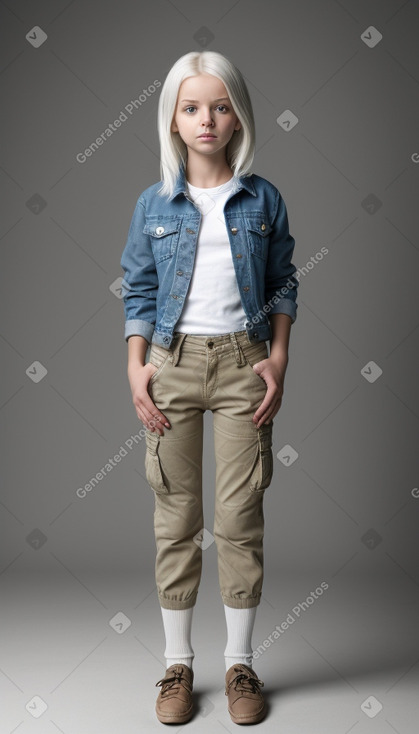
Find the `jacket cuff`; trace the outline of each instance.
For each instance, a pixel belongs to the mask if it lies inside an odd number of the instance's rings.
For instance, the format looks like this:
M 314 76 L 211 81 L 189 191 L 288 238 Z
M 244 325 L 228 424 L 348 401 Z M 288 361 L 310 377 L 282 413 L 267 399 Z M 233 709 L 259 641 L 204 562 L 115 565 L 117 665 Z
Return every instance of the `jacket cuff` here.
M 136 335 L 143 336 L 150 344 L 155 327 L 154 324 L 141 320 L 137 319 L 130 319 L 125 322 L 124 339 L 125 337 L 126 342 L 130 336 Z
M 297 304 L 292 300 L 288 298 L 281 298 L 278 303 L 274 304 L 271 310 L 270 309 L 270 314 L 279 313 L 283 313 L 289 315 L 291 318 L 293 324 L 296 320 L 297 316 Z

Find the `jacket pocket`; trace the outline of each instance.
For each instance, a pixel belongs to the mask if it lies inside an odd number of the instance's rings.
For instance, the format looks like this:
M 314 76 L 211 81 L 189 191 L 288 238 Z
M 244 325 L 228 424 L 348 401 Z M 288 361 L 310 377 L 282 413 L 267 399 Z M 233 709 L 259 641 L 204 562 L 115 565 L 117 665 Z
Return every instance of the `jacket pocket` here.
M 270 485 L 273 474 L 272 432 L 273 424 L 263 424 L 258 430 L 258 444 L 256 462 L 250 479 L 249 488 L 251 492 L 262 492 Z
M 151 243 L 153 254 L 156 264 L 171 257 L 174 253 L 177 245 L 180 229 L 180 217 L 173 216 L 169 217 L 164 217 L 156 216 L 147 219 L 143 229 L 143 233 L 150 236 Z
M 268 218 L 261 213 L 259 214 L 251 215 L 247 216 L 245 220 L 248 240 L 251 252 L 258 257 L 265 261 L 266 261 L 268 257 L 270 237 L 269 236 L 272 230 L 269 224 Z
M 146 432 L 146 445 L 145 464 L 146 478 L 154 492 L 158 494 L 168 494 L 169 490 L 166 484 L 161 465 L 159 453 L 160 437 L 157 433 Z

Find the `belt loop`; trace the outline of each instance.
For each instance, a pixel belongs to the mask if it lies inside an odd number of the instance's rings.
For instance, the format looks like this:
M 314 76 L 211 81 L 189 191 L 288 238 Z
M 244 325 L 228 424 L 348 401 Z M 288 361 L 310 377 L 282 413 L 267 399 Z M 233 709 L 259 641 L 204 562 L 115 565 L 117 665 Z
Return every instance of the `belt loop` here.
M 233 346 L 236 360 L 238 366 L 243 366 L 246 364 L 246 360 L 240 345 L 238 342 L 235 332 L 230 332 L 230 339 Z
M 179 360 L 180 356 L 180 352 L 181 346 L 187 334 L 178 332 L 175 336 L 175 346 L 171 349 L 172 353 L 172 357 L 170 358 L 172 362 L 173 366 L 176 366 Z

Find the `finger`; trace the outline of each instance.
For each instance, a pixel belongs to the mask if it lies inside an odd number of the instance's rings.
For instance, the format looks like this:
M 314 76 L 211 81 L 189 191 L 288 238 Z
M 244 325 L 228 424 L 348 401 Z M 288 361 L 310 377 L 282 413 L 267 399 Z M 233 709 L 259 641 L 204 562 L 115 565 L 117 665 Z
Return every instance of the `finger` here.
M 143 423 L 144 428 L 145 428 L 153 432 L 155 427 L 151 425 L 149 419 L 145 416 L 144 412 L 137 408 L 136 410 L 138 419 Z
M 144 410 L 143 411 L 144 420 L 143 421 L 147 429 L 160 435 L 163 435 L 163 420 L 156 408 L 154 411 Z
M 253 418 L 255 423 L 266 411 L 270 406 L 277 398 L 277 391 L 273 388 L 268 388 L 264 398 L 262 402 L 255 412 Z
M 269 412 L 267 413 L 261 417 L 257 424 L 256 424 L 258 429 L 263 425 L 271 425 L 273 422 L 273 416 L 275 415 Z
M 151 422 L 153 426 L 162 430 L 163 432 L 163 425 L 170 429 L 170 423 L 167 418 L 162 411 L 160 411 L 149 396 L 148 394 L 142 403 L 142 408 L 147 420 Z
M 145 427 L 151 430 L 153 429 L 153 425 L 151 424 L 150 419 L 151 417 L 149 413 L 146 414 L 143 408 L 142 404 L 139 403 L 135 405 L 137 416 L 142 423 L 143 423 Z
M 280 407 L 282 400 L 283 399 L 279 398 L 270 405 L 267 408 L 263 413 L 259 415 L 256 421 L 257 428 L 258 428 L 265 423 L 268 424 L 272 422 L 274 417 L 278 411 Z

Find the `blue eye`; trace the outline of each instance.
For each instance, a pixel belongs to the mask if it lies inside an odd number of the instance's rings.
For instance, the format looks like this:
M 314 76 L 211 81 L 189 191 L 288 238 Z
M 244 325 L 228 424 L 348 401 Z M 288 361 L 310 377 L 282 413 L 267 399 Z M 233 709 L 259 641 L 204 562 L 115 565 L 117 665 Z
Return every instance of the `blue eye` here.
M 223 111 L 228 111 L 228 107 L 226 105 L 222 104 L 219 104 L 216 109 L 223 108 Z M 188 112 L 188 110 L 195 109 L 197 108 L 193 105 L 191 105 L 186 108 L 185 107 L 185 112 Z

